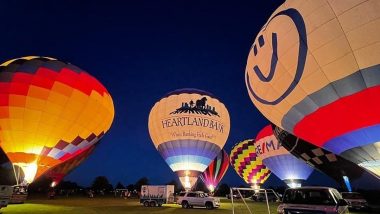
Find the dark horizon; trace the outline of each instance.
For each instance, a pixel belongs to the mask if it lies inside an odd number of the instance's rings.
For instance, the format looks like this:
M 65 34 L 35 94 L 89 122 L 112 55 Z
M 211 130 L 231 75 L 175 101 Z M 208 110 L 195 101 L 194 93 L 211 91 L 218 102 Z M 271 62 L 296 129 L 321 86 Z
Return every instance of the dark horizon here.
M 136 182 L 140 177 L 147 177 L 152 184 L 164 184 L 174 179 L 179 180 L 156 150 L 148 134 L 148 114 L 155 103 L 168 92 L 183 88 L 196 88 L 207 91 L 219 97 L 229 111 L 231 119 L 231 128 L 230 135 L 224 148 L 229 153 L 234 144 L 253 137 L 270 122 L 255 108 L 248 95 L 244 80 L 244 71 L 249 50 L 257 34 L 274 10 L 283 3 L 283 0 L 267 1 L 220 2 L 186 1 L 123 1 L 111 0 L 106 2 L 84 1 L 34 1 L 2 2 L 3 8 L 7 8 L 0 16 L 4 20 L 1 47 L 0 61 L 29 55 L 48 56 L 72 63 L 96 77 L 108 90 L 112 96 L 115 108 L 115 117 L 111 128 L 88 159 L 64 179 L 72 181 L 88 187 L 96 176 L 106 176 L 114 186 L 118 181 L 125 185 Z M 315 170 L 306 184 L 313 185 L 337 186 L 336 182 Z M 226 183 L 232 186 L 246 185 L 230 166 L 221 183 Z M 353 187 L 380 189 L 380 182 L 364 177 L 353 183 Z M 286 185 L 272 174 L 264 186 Z

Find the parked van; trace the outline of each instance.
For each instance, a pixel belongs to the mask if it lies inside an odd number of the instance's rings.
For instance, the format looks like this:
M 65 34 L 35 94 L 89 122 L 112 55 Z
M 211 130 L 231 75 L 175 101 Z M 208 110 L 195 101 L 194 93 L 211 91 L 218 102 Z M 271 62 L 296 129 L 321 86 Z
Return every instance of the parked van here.
M 328 187 L 301 187 L 297 188 L 290 188 L 285 191 L 282 201 L 278 208 L 278 214 L 306 213 L 331 214 L 340 214 L 349 213 L 348 208 L 348 203 L 343 199 L 341 195 L 336 189 Z

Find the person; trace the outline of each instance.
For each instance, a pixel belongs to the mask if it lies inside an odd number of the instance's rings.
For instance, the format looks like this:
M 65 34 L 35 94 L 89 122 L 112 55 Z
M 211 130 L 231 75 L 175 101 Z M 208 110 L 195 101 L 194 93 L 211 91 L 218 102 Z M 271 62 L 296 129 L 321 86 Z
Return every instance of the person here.
M 51 188 L 48 193 L 48 198 L 50 199 L 54 199 L 55 195 L 55 190 L 52 188 Z
M 88 197 L 90 198 L 94 198 L 94 195 L 92 190 L 89 190 L 88 193 Z

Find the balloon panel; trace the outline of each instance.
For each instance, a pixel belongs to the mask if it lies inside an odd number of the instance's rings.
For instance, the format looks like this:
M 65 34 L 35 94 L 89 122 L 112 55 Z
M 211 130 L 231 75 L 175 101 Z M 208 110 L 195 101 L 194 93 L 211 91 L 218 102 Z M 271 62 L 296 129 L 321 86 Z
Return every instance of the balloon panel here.
M 214 96 L 210 93 L 195 89 L 180 89 L 168 94 L 154 105 L 149 116 L 149 132 L 155 146 L 172 170 L 178 174 L 182 183 L 191 187 L 196 181 L 200 173 L 202 173 L 216 156 L 224 145 L 228 137 L 230 128 L 230 120 L 228 112 L 225 106 Z
M 257 36 L 248 56 L 246 71 L 246 84 L 250 97 L 257 108 L 272 122 L 278 126 L 318 146 L 345 157 L 358 164 L 378 174 L 380 167 L 380 151 L 375 144 L 380 141 L 380 114 L 379 110 L 380 86 L 380 40 L 379 15 L 380 5 L 375 1 L 352 1 L 348 2 L 343 0 L 333 1 L 325 0 L 321 1 L 287 1 L 274 12 Z M 368 152 L 375 148 L 377 152 Z
M 50 168 L 74 156 L 97 142 L 110 127 L 114 114 L 113 102 L 111 96 L 101 83 L 87 73 L 75 66 L 51 58 L 41 57 L 26 57 L 8 61 L 0 66 L 0 124 L 2 128 L 0 132 L 0 145 L 12 163 L 20 166 L 26 172 L 29 182 L 33 181 L 34 177 L 38 177 Z
M 95 148 L 95 146 L 92 146 L 87 149 L 81 152 L 81 153 L 74 157 L 58 165 L 46 172 L 46 176 L 50 178 L 51 178 L 54 183 L 54 186 L 59 184 L 62 180 L 62 179 L 83 162 L 91 155 Z
M 299 180 L 305 180 L 309 177 L 313 170 L 311 167 L 301 160 L 298 159 L 287 151 L 277 139 L 273 132 L 272 126 L 268 125 L 261 130 L 257 135 L 255 144 L 256 148 L 256 154 L 263 160 L 263 164 L 273 173 L 282 180 L 287 182 Z
M 326 150 L 322 148 L 316 146 L 304 140 L 293 135 L 278 127 L 273 125 L 274 133 L 277 138 L 285 148 L 289 151 L 295 156 L 302 160 L 309 165 L 314 168 L 324 173 L 339 183 L 343 186 L 345 186 L 343 178 L 345 176 L 349 177 L 350 180 L 355 180 L 361 177 L 369 177 L 373 176 L 378 177 L 370 173 L 365 170 L 352 162 L 340 156 Z
M 233 167 L 239 176 L 243 178 L 246 183 L 250 185 L 256 185 L 263 184 L 267 179 L 271 173 L 267 167 L 262 163 L 262 159 L 257 156 L 255 149 L 255 140 L 245 140 L 235 145 L 232 149 L 230 155 L 230 162 Z
M 221 150 L 217 156 L 200 176 L 201 179 L 209 190 L 213 192 L 227 171 L 228 170 L 229 162 L 229 157 L 227 153 L 223 150 Z

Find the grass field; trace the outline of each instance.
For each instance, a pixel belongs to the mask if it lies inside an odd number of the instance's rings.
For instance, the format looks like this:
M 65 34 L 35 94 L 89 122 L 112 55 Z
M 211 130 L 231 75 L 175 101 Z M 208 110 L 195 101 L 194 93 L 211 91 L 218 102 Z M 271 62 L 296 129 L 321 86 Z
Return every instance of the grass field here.
M 196 213 L 203 214 L 231 214 L 232 212 L 230 200 L 225 199 L 221 199 L 221 207 L 213 210 L 207 210 L 203 208 L 183 209 L 178 205 L 170 204 L 172 205 L 165 205 L 162 207 L 144 207 L 139 204 L 138 200 L 134 199 L 129 199 L 125 200 L 120 198 L 92 198 L 94 199 L 78 197 L 64 198 L 65 197 L 52 200 L 42 199 L 35 199 L 29 200 L 24 204 L 8 205 L 8 207 L 1 209 L 0 213 L 4 214 L 13 213 L 44 214 L 50 213 L 71 214 L 89 214 L 100 213 L 104 214 L 111 213 L 109 214 L 128 213 L 144 213 L 165 214 L 169 213 L 184 214 L 190 213 L 192 214 Z M 264 214 L 268 213 L 267 210 L 266 203 L 247 201 L 253 213 L 254 214 Z M 247 214 L 249 213 L 242 202 L 238 202 L 235 210 L 235 214 Z M 278 203 L 270 203 L 271 213 L 276 213 Z
M 31 214 L 50 213 L 77 214 L 110 213 L 114 214 L 123 213 L 153 213 L 157 214 L 172 213 L 180 214 L 193 213 L 222 214 L 228 214 L 232 213 L 230 200 L 222 199 L 220 208 L 212 210 L 207 210 L 203 208 L 183 209 L 178 205 L 170 204 L 172 205 L 165 205 L 162 207 L 144 207 L 139 204 L 138 200 L 132 199 L 128 199 L 126 200 L 118 198 L 92 198 L 94 199 L 74 197 L 76 198 L 60 198 L 52 200 L 41 199 L 37 200 L 29 200 L 24 204 L 14 204 L 0 210 L 0 213 L 6 214 L 11 213 L 26 213 Z M 253 210 L 254 214 L 262 214 L 267 213 L 267 208 L 265 203 L 256 203 L 250 202 L 250 206 Z M 235 213 L 238 214 L 248 213 L 248 211 L 244 208 L 242 203 L 238 205 Z M 271 212 L 276 214 L 277 204 L 271 202 Z

